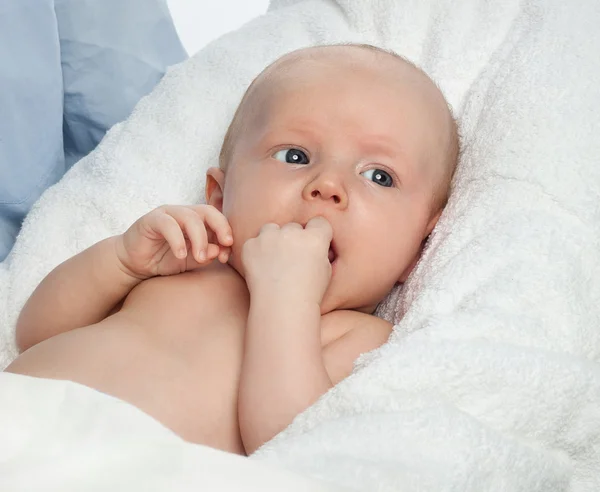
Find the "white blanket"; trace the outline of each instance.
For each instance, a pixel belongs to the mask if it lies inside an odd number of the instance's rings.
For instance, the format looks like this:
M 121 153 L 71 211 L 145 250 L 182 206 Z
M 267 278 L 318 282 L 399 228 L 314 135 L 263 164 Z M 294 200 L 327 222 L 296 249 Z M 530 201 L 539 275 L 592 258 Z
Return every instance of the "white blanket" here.
M 310 44 L 357 40 L 389 47 L 417 62 L 438 82 L 460 118 L 464 150 L 450 203 L 435 231 L 427 251 L 403 291 L 382 307 L 398 323 L 388 345 L 362 358 L 354 374 L 333 389 L 254 455 L 303 473 L 362 490 L 576 492 L 600 490 L 600 137 L 600 29 L 600 4 L 595 0 L 572 3 L 556 0 L 464 0 L 460 3 L 447 0 L 273 0 L 269 13 L 206 47 L 189 61 L 173 69 L 154 92 L 140 103 L 128 121 L 112 129 L 99 148 L 42 197 L 28 218 L 12 255 L 0 267 L 0 320 L 4 365 L 14 356 L 13 329 L 17 313 L 34 287 L 54 265 L 107 235 L 121 231 L 141 214 L 162 203 L 199 201 L 203 188 L 203 171 L 215 162 L 224 130 L 246 85 L 265 65 L 287 51 Z
M 344 489 L 272 466 L 251 461 L 243 457 L 201 446 L 187 444 L 172 432 L 133 406 L 81 385 L 66 381 L 47 380 L 0 372 L 0 491 L 5 492 L 196 492 L 202 491 L 219 492 L 243 491 L 248 492 L 349 492 Z

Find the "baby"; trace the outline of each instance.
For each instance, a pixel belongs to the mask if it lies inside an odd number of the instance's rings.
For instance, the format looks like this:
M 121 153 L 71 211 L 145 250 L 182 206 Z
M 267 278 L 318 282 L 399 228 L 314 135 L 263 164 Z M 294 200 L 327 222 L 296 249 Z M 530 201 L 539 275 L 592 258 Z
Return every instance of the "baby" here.
M 302 49 L 288 54 L 265 69 L 247 89 L 224 140 L 219 167 L 207 170 L 206 205 L 161 207 L 140 218 L 123 234 L 105 239 L 58 266 L 35 290 L 19 317 L 16 335 L 21 354 L 6 370 L 38 377 L 72 380 L 134 404 L 187 440 L 242 454 L 250 454 L 284 428 L 331 387 L 350 374 L 356 357 L 385 343 L 393 326 L 371 314 L 394 285 L 407 279 L 445 205 L 458 154 L 457 128 L 442 94 L 423 72 L 396 55 L 367 45 L 337 45 Z

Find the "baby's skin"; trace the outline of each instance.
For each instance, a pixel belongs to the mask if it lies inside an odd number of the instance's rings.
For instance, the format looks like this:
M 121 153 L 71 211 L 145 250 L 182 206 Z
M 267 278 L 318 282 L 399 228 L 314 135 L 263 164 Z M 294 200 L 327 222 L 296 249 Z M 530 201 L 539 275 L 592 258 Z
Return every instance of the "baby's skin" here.
M 208 169 L 206 187 L 206 205 L 162 206 L 141 217 L 125 233 L 105 239 L 58 266 L 40 284 L 26 304 L 18 320 L 16 335 L 21 354 L 6 370 L 32 376 L 75 381 L 133 404 L 187 440 L 247 455 L 281 431 L 329 389 L 350 374 L 356 357 L 385 343 L 392 329 L 391 324 L 372 315 L 377 305 L 397 282 L 404 282 L 421 256 L 423 244 L 441 214 L 456 159 L 453 120 L 441 93 L 421 71 L 391 54 L 360 46 L 335 46 L 304 49 L 285 56 L 262 72 L 245 94 L 225 139 L 219 167 Z
M 55 302 L 64 302 L 54 291 L 58 282 L 69 282 L 83 290 L 113 291 L 113 299 L 121 297 L 118 288 L 130 291 L 122 305 L 99 322 L 67 331 L 47 339 L 27 350 L 9 367 L 9 371 L 34 376 L 75 381 L 130 402 L 165 424 L 185 439 L 236 453 L 245 453 L 238 424 L 238 395 L 244 347 L 244 335 L 249 315 L 250 293 L 246 282 L 234 269 L 215 258 L 226 261 L 231 243 L 231 230 L 224 216 L 210 205 L 161 207 L 142 217 L 124 235 L 108 238 L 57 268 L 38 289 L 23 312 L 22 323 L 28 323 L 29 309 L 51 296 Z M 266 225 L 257 239 L 246 243 L 243 255 L 247 281 L 251 283 L 255 299 L 253 313 L 259 323 L 278 323 L 288 331 L 310 328 L 320 316 L 319 301 L 329 282 L 331 267 L 327 256 L 331 235 L 330 225 L 321 217 L 313 219 L 303 228 L 299 225 Z M 370 347 L 361 343 L 359 350 L 374 348 L 385 341 L 390 331 L 389 323 L 361 313 L 337 311 L 323 315 L 320 321 L 320 346 L 316 353 L 324 359 L 323 384 L 332 386 L 348 374 L 358 353 L 337 357 L 332 349 L 353 323 L 365 319 Z M 219 242 L 208 243 L 205 224 L 211 224 Z M 294 310 L 300 311 L 302 323 L 310 313 L 307 326 L 294 326 Z M 306 291 L 299 308 L 294 296 Z M 19 338 L 22 347 L 31 344 L 32 340 Z M 264 299 L 275 306 L 261 306 L 258 302 Z M 207 261 L 200 257 L 201 252 L 207 253 Z M 308 267 L 320 262 L 320 268 Z M 344 350 L 353 350 L 346 342 Z

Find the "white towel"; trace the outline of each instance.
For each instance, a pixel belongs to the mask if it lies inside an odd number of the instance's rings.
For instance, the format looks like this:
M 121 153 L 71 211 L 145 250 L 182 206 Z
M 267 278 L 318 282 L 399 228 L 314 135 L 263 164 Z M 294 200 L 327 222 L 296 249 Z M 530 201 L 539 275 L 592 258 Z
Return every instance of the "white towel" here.
M 223 132 L 246 85 L 265 65 L 287 51 L 310 44 L 350 41 L 368 42 L 396 50 L 419 64 L 439 83 L 460 119 L 464 150 L 450 202 L 423 257 L 404 289 L 382 309 L 398 323 L 388 344 L 362 358 L 355 372 L 294 421 L 290 427 L 253 455 L 306 474 L 362 490 L 436 491 L 600 491 L 600 165 L 600 90 L 597 85 L 600 75 L 600 4 L 595 0 L 568 3 L 557 0 L 466 0 L 459 3 L 448 0 L 273 0 L 268 14 L 209 45 L 189 61 L 173 69 L 154 92 L 140 103 L 128 121 L 114 128 L 98 148 L 42 197 L 28 218 L 11 256 L 0 267 L 1 334 L 7 347 L 2 363 L 14 356 L 13 329 L 18 311 L 38 281 L 57 263 L 107 235 L 121 231 L 137 217 L 158 204 L 200 200 L 205 168 L 215 164 Z
M 130 404 L 73 382 L 42 379 L 8 373 L 0 373 L 0 490 L 4 492 L 196 492 L 200 491 L 221 492 L 243 491 L 248 492 L 348 492 L 347 489 L 304 477 L 272 465 L 248 460 L 240 456 L 203 446 L 186 443 L 171 431 Z

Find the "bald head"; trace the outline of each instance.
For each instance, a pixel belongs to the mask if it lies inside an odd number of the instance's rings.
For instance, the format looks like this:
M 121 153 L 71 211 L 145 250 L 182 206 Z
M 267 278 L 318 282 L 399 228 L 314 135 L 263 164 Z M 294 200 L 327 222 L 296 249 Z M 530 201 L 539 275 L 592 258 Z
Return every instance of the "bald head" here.
M 440 209 L 445 205 L 449 191 L 449 187 L 457 162 L 459 150 L 457 126 L 446 101 L 437 86 L 423 71 L 407 60 L 392 52 L 369 45 L 360 44 L 319 46 L 299 49 L 281 57 L 262 71 L 251 84 L 244 95 L 225 136 L 220 155 L 220 167 L 225 171 L 231 160 L 237 143 L 242 133 L 268 114 L 269 105 L 275 100 L 274 95 L 286 90 L 307 73 L 332 72 L 344 70 L 353 77 L 367 76 L 387 79 L 400 91 L 410 91 L 410 97 L 418 101 L 422 108 L 422 112 L 436 130 L 431 136 L 426 157 L 430 165 L 439 167 L 438 182 L 432 197 L 433 209 Z

